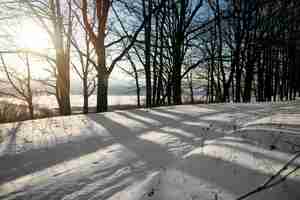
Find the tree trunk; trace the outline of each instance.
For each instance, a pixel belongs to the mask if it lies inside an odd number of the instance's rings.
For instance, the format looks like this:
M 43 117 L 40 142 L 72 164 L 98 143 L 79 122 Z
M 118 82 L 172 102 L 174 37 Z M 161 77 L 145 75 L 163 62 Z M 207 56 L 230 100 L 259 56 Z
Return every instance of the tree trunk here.
M 253 73 L 253 68 L 252 66 L 248 66 L 246 70 L 245 84 L 244 95 L 244 102 L 251 102 L 252 91 L 252 87 Z
M 252 90 L 253 74 L 255 61 L 257 56 L 256 56 L 254 52 L 251 52 L 256 50 L 252 49 L 248 49 L 247 52 L 247 60 L 245 68 L 246 70 L 245 84 L 244 95 L 244 102 L 251 102 Z
M 162 76 L 162 72 L 163 68 L 161 65 L 158 73 L 158 78 L 157 91 L 156 96 L 157 94 L 156 99 L 156 105 L 160 105 L 161 103 L 161 95 L 163 95 L 163 87 Z
M 89 105 L 88 101 L 89 97 L 88 92 L 89 94 L 88 89 L 87 82 L 87 78 L 84 78 L 83 81 L 83 99 L 84 97 L 83 101 L 84 99 L 83 106 L 83 113 L 87 114 L 88 112 L 88 103 Z
M 240 102 L 241 92 L 241 76 L 242 70 L 240 58 L 241 48 L 241 42 L 238 34 L 236 41 L 237 41 L 237 46 L 235 50 L 234 49 L 233 62 L 232 68 L 233 66 L 235 73 L 235 102 Z
M 166 15 L 163 15 L 161 22 L 159 26 L 159 38 L 160 42 L 159 53 L 159 61 L 158 78 L 156 98 L 156 105 L 161 105 L 162 102 L 161 97 L 163 94 L 164 96 L 163 80 L 164 60 L 163 55 L 164 57 L 164 49 L 163 44 L 164 46 L 164 25 L 166 17 Z M 166 12 L 165 7 L 164 5 L 163 10 L 165 12 Z
M 235 86 L 236 96 L 235 94 L 236 98 L 235 102 L 240 102 L 241 100 L 241 94 L 240 96 L 241 92 L 241 76 L 242 72 L 241 71 L 240 66 L 237 66 L 236 73 L 236 88 Z
M 108 108 L 108 100 L 107 102 L 108 94 L 108 79 L 109 75 L 107 71 L 106 64 L 106 55 L 104 43 L 105 36 L 103 32 L 102 32 L 98 34 L 97 49 L 98 63 L 98 65 L 96 69 L 97 71 L 97 101 L 96 112 L 106 112 Z
M 140 107 L 141 107 L 140 96 L 140 89 L 138 75 L 136 68 L 134 66 L 134 70 L 135 78 L 136 88 L 137 102 L 137 106 Z
M 210 93 L 210 101 L 208 102 L 213 103 L 214 101 L 214 94 L 215 96 L 214 91 L 214 58 L 211 59 L 210 70 L 210 90 L 211 88 Z
M 174 104 L 178 105 L 182 104 L 181 93 L 181 65 L 180 63 L 176 63 L 175 68 L 174 66 L 172 85 L 173 83 L 173 100 Z
M 34 119 L 34 107 L 32 101 L 32 96 L 31 99 L 28 100 L 28 106 L 30 117 L 30 119 Z
M 265 82 L 264 86 L 265 86 L 264 90 L 265 98 L 267 101 L 271 101 L 272 93 L 272 81 L 271 83 L 272 77 L 270 76 L 272 76 L 271 59 L 272 59 L 271 54 L 271 48 L 269 48 L 267 47 L 265 51 L 266 55 L 264 58 L 265 60 L 265 70 L 266 68 L 265 75 Z
M 151 77 L 151 32 L 152 4 L 152 0 L 148 0 L 148 4 L 147 6 L 145 0 L 143 0 L 143 14 L 145 22 L 145 52 L 144 50 L 145 58 L 145 63 L 144 67 L 145 69 L 146 89 L 146 107 L 148 108 L 152 107 L 152 96 Z
M 153 64 L 153 77 L 152 98 L 152 105 L 155 105 L 157 101 L 156 100 L 158 89 L 157 87 L 158 83 L 158 79 L 157 60 L 158 52 L 159 30 L 159 19 L 157 14 L 155 17 L 155 40 L 154 45 L 155 45 L 154 49 Z
M 136 90 L 137 95 L 136 93 L 137 97 L 137 106 L 140 107 L 141 107 L 140 94 L 140 89 L 138 85 L 137 87 L 137 92 Z
M 279 85 L 279 61 L 276 61 L 275 64 L 275 75 L 274 88 L 273 101 L 275 102 L 277 101 L 277 97 Z M 276 50 L 276 55 L 274 56 L 278 58 L 279 56 L 279 51 L 281 50 L 277 49 Z
M 99 112 L 106 112 L 108 108 L 108 99 L 107 101 L 108 95 L 108 76 L 104 73 L 98 72 L 98 79 L 97 98 L 97 106 L 96 111 Z
M 136 86 L 137 104 L 138 108 L 139 107 L 141 106 L 140 97 L 140 90 L 139 79 L 139 75 L 137 69 L 137 68 L 129 53 L 128 52 L 127 56 L 130 63 L 132 67 L 134 73 L 134 77 Z
M 56 38 L 55 41 L 56 58 L 57 70 L 57 78 L 56 82 L 57 92 L 59 92 L 55 95 L 57 95 L 60 102 L 59 105 L 61 105 L 60 110 L 60 114 L 63 115 L 70 115 L 71 113 L 70 94 L 70 68 L 69 61 L 70 57 L 69 54 L 70 48 L 69 39 L 68 37 L 67 45 L 65 46 L 63 33 L 64 27 L 62 15 L 61 10 L 60 1 L 56 1 L 56 3 L 55 7 L 52 7 L 52 11 L 57 14 L 56 18 L 56 22 L 54 26 Z M 69 26 L 68 34 L 70 34 L 72 29 L 71 30 L 71 26 Z M 52 4 L 53 6 L 53 1 Z
M 150 66 L 146 68 L 145 67 L 146 83 L 146 107 L 148 108 L 152 107 L 152 103 L 151 99 L 152 95 L 151 78 L 151 73 Z
M 182 100 L 181 95 L 182 94 L 181 87 L 181 73 L 182 65 L 184 58 L 184 47 L 183 49 L 184 44 L 185 34 L 184 30 L 186 13 L 186 0 L 182 0 L 177 2 L 180 4 L 180 9 L 178 14 L 179 14 L 176 26 L 175 33 L 173 36 L 175 38 L 171 39 L 173 40 L 173 72 L 172 79 L 173 88 L 172 86 L 173 92 L 173 103 L 177 105 L 178 105 L 182 104 Z
M 193 78 L 192 73 L 190 73 L 190 77 L 188 74 L 189 80 L 188 79 L 189 83 L 190 95 L 191 103 L 194 104 L 194 100 L 193 85 Z
M 57 89 L 57 95 L 60 102 L 59 105 L 61 105 L 60 108 L 60 114 L 63 115 L 70 115 L 71 113 L 70 94 L 70 77 L 69 66 L 66 62 L 64 55 L 60 54 L 63 52 L 59 51 L 57 54 L 57 81 L 56 85 Z
M 265 54 L 264 49 L 262 53 L 263 55 L 263 63 L 261 57 L 261 52 L 259 53 L 258 60 L 257 69 L 258 67 L 257 78 L 257 101 L 261 102 L 262 101 L 264 100 L 264 66 Z
M 167 101 L 168 105 L 171 105 L 172 103 L 172 98 L 171 100 L 172 95 L 172 91 L 171 84 L 172 82 L 170 74 L 169 73 L 168 78 L 166 89 Z

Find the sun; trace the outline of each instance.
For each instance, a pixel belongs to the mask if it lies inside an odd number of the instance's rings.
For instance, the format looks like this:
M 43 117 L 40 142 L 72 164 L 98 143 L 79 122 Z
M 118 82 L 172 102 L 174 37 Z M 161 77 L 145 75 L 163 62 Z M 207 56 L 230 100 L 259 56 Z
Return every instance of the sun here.
M 17 34 L 16 39 L 16 44 L 18 48 L 23 49 L 29 49 L 33 51 L 45 51 L 50 48 L 48 47 L 50 46 L 49 37 L 47 33 L 43 28 L 39 26 L 34 22 L 30 20 L 26 20 L 25 22 L 24 20 L 20 26 L 20 30 Z

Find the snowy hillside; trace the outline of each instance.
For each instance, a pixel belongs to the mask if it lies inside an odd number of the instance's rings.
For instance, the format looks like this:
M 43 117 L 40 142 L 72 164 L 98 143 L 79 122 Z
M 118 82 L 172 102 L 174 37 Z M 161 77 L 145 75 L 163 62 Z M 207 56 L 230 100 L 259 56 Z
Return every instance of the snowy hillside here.
M 290 159 L 295 152 L 300 150 L 300 103 L 295 101 L 290 103 L 264 104 L 222 104 L 177 106 L 161 108 L 110 112 L 102 114 L 95 114 L 53 118 L 0 125 L 1 138 L 0 142 L 0 199 L 43 200 L 47 199 L 82 200 L 86 199 L 137 200 L 207 200 L 234 199 L 258 186 L 275 173 Z M 292 200 L 300 200 L 300 172 L 298 171 L 282 183 L 269 190 L 265 190 L 250 197 L 249 199 Z M 299 158 L 290 168 L 300 164 Z

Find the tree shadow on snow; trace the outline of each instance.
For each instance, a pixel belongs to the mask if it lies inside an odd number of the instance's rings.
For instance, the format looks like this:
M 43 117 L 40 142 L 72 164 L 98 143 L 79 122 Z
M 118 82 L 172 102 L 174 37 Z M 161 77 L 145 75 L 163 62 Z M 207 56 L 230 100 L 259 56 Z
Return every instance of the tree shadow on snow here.
M 258 170 L 254 170 L 246 167 L 236 162 L 229 161 L 203 154 L 193 154 L 182 161 L 180 165 L 175 168 L 181 170 L 182 168 L 182 172 L 188 174 L 197 179 L 201 182 L 206 183 L 213 185 L 214 191 L 218 193 L 226 192 L 231 194 L 236 197 L 250 191 L 265 182 L 266 179 L 271 176 L 263 173 Z M 298 200 L 300 196 L 299 186 L 300 182 L 299 180 L 292 179 L 288 179 L 284 182 L 272 188 L 256 194 L 250 197 L 249 199 L 255 199 L 259 200 L 264 199 L 273 199 L 282 200 L 280 199 Z

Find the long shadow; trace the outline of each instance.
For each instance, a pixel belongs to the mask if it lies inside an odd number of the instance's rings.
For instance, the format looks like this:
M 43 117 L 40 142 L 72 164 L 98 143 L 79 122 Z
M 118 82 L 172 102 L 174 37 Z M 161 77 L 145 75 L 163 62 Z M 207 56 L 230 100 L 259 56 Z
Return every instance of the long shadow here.
M 60 144 L 52 148 L 44 150 L 31 150 L 23 154 L 12 156 L 8 156 L 8 155 L 1 157 L 0 176 L 0 183 L 31 173 L 35 171 L 40 170 L 63 161 L 69 160 L 78 157 L 95 151 L 100 148 L 110 144 L 113 142 L 104 143 L 99 137 L 96 133 L 92 133 L 96 136 L 88 140 L 82 149 L 81 146 L 82 140 L 78 143 L 64 144 Z M 127 111 L 133 114 L 139 115 L 145 118 L 150 118 L 154 120 L 159 121 L 162 125 L 139 130 L 139 132 L 143 131 L 144 132 L 149 131 L 160 128 L 166 126 L 178 126 L 179 120 L 160 115 L 150 112 L 139 110 L 133 110 L 131 111 Z M 179 114 L 181 119 L 182 118 L 186 120 L 199 121 L 199 116 L 206 116 L 213 115 L 224 112 L 198 113 L 200 114 L 196 116 L 191 116 L 163 109 L 154 109 L 156 112 L 168 114 L 169 115 L 178 117 Z M 106 123 L 101 123 L 114 134 L 116 130 L 122 137 L 122 132 L 127 128 L 123 126 L 121 128 L 120 125 L 116 127 L 116 122 L 111 123 L 107 122 L 107 118 L 103 116 L 102 118 L 106 119 Z M 13 142 L 16 138 L 17 127 L 11 130 L 10 148 L 13 148 Z M 139 120 L 139 119 L 132 116 L 127 115 L 128 118 L 132 118 L 134 120 Z M 190 129 L 192 126 L 183 126 L 182 129 Z M 12 166 L 11 167 L 12 162 L 14 165 L 14 170 L 11 170 Z M 115 136 L 121 137 L 120 136 L 115 134 Z M 145 122 L 140 120 L 144 124 Z M 42 155 L 48 155 L 46 157 Z M 101 119 L 97 121 L 104 120 Z
M 204 115 L 213 114 L 221 112 L 223 112 L 223 111 L 212 109 L 207 109 L 207 108 L 194 105 L 191 106 L 194 107 L 195 107 L 192 114 L 190 113 L 186 113 L 188 112 L 184 110 L 180 110 L 180 108 L 177 110 L 175 106 L 173 109 L 169 109 L 155 108 L 151 110 L 153 110 L 157 112 L 166 114 L 176 116 L 183 119 L 189 118 L 193 118 L 198 117 Z M 206 112 L 203 110 L 201 109 L 206 109 L 207 112 Z M 199 111 L 196 110 L 199 109 Z
M 213 139 L 218 138 L 224 136 L 224 134 L 219 133 L 221 132 L 216 132 L 206 126 L 201 127 L 201 126 L 190 125 L 184 124 L 180 120 L 176 120 L 168 118 L 169 122 L 170 123 L 164 124 L 166 123 L 161 123 L 161 125 L 154 126 L 153 125 L 151 129 L 145 129 L 141 132 L 139 133 L 146 133 L 152 131 L 156 131 L 156 130 L 163 134 L 167 134 L 176 138 L 188 145 L 192 145 L 195 147 L 202 144 L 202 139 L 205 140 Z M 132 113 L 139 114 L 137 115 L 144 117 L 142 118 L 148 117 L 148 119 L 150 114 L 152 120 L 159 118 L 161 116 L 154 113 L 148 112 L 146 113 L 138 111 L 131 111 L 131 115 L 129 115 L 126 113 L 118 113 L 131 119 L 136 120 L 136 118 L 139 122 L 144 123 L 144 120 L 140 120 L 139 118 L 132 116 L 133 114 Z M 192 117 L 188 117 L 193 121 L 197 122 L 199 121 L 197 117 L 196 118 Z M 189 137 L 183 133 L 191 134 L 194 135 Z M 149 127 L 150 126 L 151 126 L 150 122 L 145 124 Z M 182 134 L 178 133 L 178 131 L 183 132 Z M 173 128 L 177 130 L 172 131 Z M 162 118 L 165 118 L 164 115 Z M 197 138 L 197 140 L 193 139 Z M 204 115 L 203 112 L 202 115 Z M 161 118 L 159 119 L 162 120 Z
M 201 155 L 197 154 L 191 156 L 183 161 L 181 163 L 180 167 L 177 166 L 176 169 L 184 169 L 183 171 L 188 174 L 201 180 L 205 180 L 213 185 L 219 189 L 214 190 L 217 191 L 224 190 L 231 193 L 235 195 L 236 197 L 257 187 L 263 183 L 269 176 L 265 174 L 258 171 L 247 168 L 237 163 L 227 161 L 220 159 L 215 158 L 205 155 Z M 252 196 L 250 199 L 269 199 L 280 200 L 285 199 L 294 200 L 298 200 L 300 196 L 300 192 L 299 187 L 300 181 L 292 179 L 287 179 L 283 185 L 276 186 L 271 190 L 267 190 Z
M 199 118 L 213 115 L 223 113 L 222 111 L 213 112 L 207 113 L 199 113 L 199 115 L 192 116 L 184 114 L 176 113 L 161 109 L 153 109 L 155 112 L 149 112 L 144 111 L 140 110 L 129 111 L 129 112 L 134 114 L 139 115 L 146 118 L 150 118 L 157 121 L 163 122 L 161 126 L 157 126 L 160 128 L 166 126 L 172 125 L 174 124 L 179 125 L 177 124 L 183 120 L 186 121 L 197 121 L 201 120 Z M 160 115 L 159 113 L 164 114 L 166 114 L 177 118 L 178 119 L 174 119 L 164 116 Z M 155 113 L 156 112 L 157 112 L 157 114 Z
M 37 171 L 42 170 L 51 166 L 57 164 L 61 162 L 70 160 L 93 152 L 112 144 L 117 142 L 113 139 L 109 141 L 105 141 L 94 131 L 93 127 L 86 127 L 94 136 L 91 137 L 85 140 L 69 143 L 61 143 L 53 146 L 49 148 L 41 149 L 31 149 L 24 153 L 13 155 L 5 155 L 0 157 L 1 161 L 0 170 L 0 184 Z M 136 137 L 132 137 L 134 132 L 129 133 L 128 128 L 110 120 L 103 115 L 99 115 L 91 115 L 94 116 L 98 116 L 99 120 L 96 120 L 97 123 L 101 122 L 102 126 L 109 130 L 109 133 L 117 139 L 128 140 L 135 138 L 134 142 L 131 141 L 132 145 L 138 146 L 138 143 L 144 144 L 145 147 L 152 148 L 150 144 L 143 140 L 136 140 Z M 140 111 L 136 111 L 139 113 L 143 113 L 144 117 L 149 117 L 149 115 L 155 119 L 162 122 L 169 120 L 171 124 L 178 124 L 179 121 L 164 117 L 156 118 L 160 117 L 156 115 L 152 115 L 148 112 L 144 113 Z M 153 130 L 158 129 L 166 124 L 162 123 L 162 125 L 157 127 L 152 128 L 148 128 L 139 131 L 139 133 Z M 10 132 L 16 134 L 17 128 Z M 124 135 L 124 131 L 128 133 Z M 163 163 L 165 159 L 161 159 Z M 140 152 L 144 152 L 141 149 Z M 151 156 L 155 158 L 155 155 Z
M 149 141 L 143 140 L 137 136 L 151 131 L 155 131 L 157 130 L 161 133 L 171 134 L 178 138 L 182 141 L 188 144 L 194 143 L 193 140 L 175 132 L 165 130 L 161 130 L 161 128 L 166 127 L 172 127 L 180 129 L 191 132 L 199 131 L 199 126 L 194 126 L 196 127 L 181 124 L 180 120 L 167 118 L 168 117 L 153 113 L 140 110 L 134 110 L 129 112 L 134 114 L 139 115 L 145 118 L 150 118 L 157 121 L 164 122 L 162 125 L 144 129 L 137 131 L 139 132 L 129 130 L 127 127 L 103 115 L 89 115 L 89 118 L 102 126 L 112 135 L 116 142 L 122 144 L 129 149 L 130 149 L 144 159 L 155 166 L 164 166 L 174 159 L 174 156 L 168 152 L 165 148 L 162 148 L 159 144 Z M 210 134 L 207 139 L 212 139 L 222 136 Z M 205 116 L 211 114 L 216 114 L 214 113 L 201 113 L 201 116 Z M 198 121 L 198 118 L 193 116 L 188 118 Z M 169 121 L 166 124 L 165 121 Z M 206 128 L 202 129 L 206 131 Z M 154 111 L 160 110 L 158 109 Z M 200 136 L 203 134 L 199 134 Z
M 218 114 L 222 114 L 225 112 L 221 111 L 205 113 L 201 112 L 196 115 L 192 116 L 187 114 L 179 114 L 168 110 L 160 109 L 155 109 L 156 112 L 165 114 L 178 117 L 179 119 L 177 120 L 168 118 L 152 112 L 148 112 L 146 113 L 142 111 L 138 110 L 133 113 L 141 116 L 150 118 L 154 120 L 158 120 L 164 122 L 162 126 L 158 127 L 160 128 L 166 126 L 174 126 L 178 127 L 178 124 L 182 121 L 200 122 L 204 122 L 208 124 L 213 128 L 218 128 L 223 127 L 224 131 L 233 130 L 235 127 L 235 125 L 232 125 L 232 122 L 222 122 L 215 120 L 206 120 L 201 118 L 210 117 Z
M 264 105 L 255 105 L 256 107 L 251 106 L 246 104 L 247 105 L 239 105 L 237 106 L 233 104 L 234 105 L 230 107 L 232 108 L 227 108 L 225 109 L 223 108 L 224 113 L 231 114 L 241 113 L 247 115 L 243 117 L 234 117 L 234 120 L 237 120 L 242 122 L 241 126 L 242 125 L 250 121 L 257 120 L 270 116 L 270 111 L 262 108 L 265 108 Z M 271 107 L 270 109 L 272 109 Z
M 49 167 L 59 163 L 77 158 L 87 154 L 92 153 L 100 149 L 110 145 L 114 143 L 113 139 L 108 140 L 100 136 L 96 133 L 94 128 L 89 126 L 85 127 L 94 135 L 83 140 L 79 140 L 72 142 L 60 143 L 56 145 L 49 147 L 41 149 L 31 149 L 24 153 L 12 155 L 5 155 L 0 158 L 0 184 L 13 180 L 17 178 Z
M 216 131 L 215 128 L 212 123 L 209 123 L 205 121 L 200 120 L 197 118 L 188 121 L 184 119 L 184 122 L 180 121 L 171 125 L 167 126 L 166 126 L 165 130 L 164 127 L 158 131 L 164 131 L 175 135 L 179 137 L 188 138 L 206 137 L 204 138 L 207 139 L 213 139 L 224 136 L 225 134 L 224 132 Z M 171 130 L 175 129 L 175 131 Z M 170 129 L 170 131 L 167 130 Z M 179 133 L 182 132 L 184 133 Z
M 159 132 L 170 134 L 180 138 L 180 139 L 189 143 L 195 143 L 192 137 L 185 136 L 184 134 L 185 133 L 194 135 L 196 137 L 207 137 L 204 139 L 213 139 L 224 136 L 224 135 L 219 132 L 215 132 L 213 126 L 209 126 L 209 123 L 205 122 L 208 126 L 201 125 L 201 122 L 205 120 L 200 120 L 198 116 L 192 116 L 194 117 L 189 116 L 189 121 L 185 118 L 183 118 L 185 123 L 186 122 L 200 122 L 200 125 L 188 124 L 183 123 L 181 119 L 179 120 L 168 119 L 170 123 L 164 123 L 160 126 L 156 127 L 150 130 L 159 129 Z M 160 118 L 161 117 L 161 116 L 154 113 L 148 113 L 138 112 L 134 111 L 134 113 L 144 117 L 151 117 L 151 119 L 154 119 L 161 118 L 158 120 L 163 120 L 164 117 Z M 173 128 L 179 131 L 183 131 L 184 133 L 183 134 L 177 133 L 177 131 L 172 131 Z M 203 114 L 205 113 L 201 113 L 201 116 L 205 116 L 209 115 L 209 113 Z M 145 130 L 144 132 L 151 131 L 149 130 Z M 170 114 L 170 112 L 166 112 L 164 113 Z M 168 131 L 169 127 L 172 130 Z M 164 110 L 161 111 L 164 112 Z M 159 109 L 158 112 L 160 111 Z
M 120 144 L 124 146 L 136 154 L 138 158 L 146 162 L 150 169 L 158 169 L 167 165 L 175 160 L 174 155 L 170 154 L 166 149 L 155 143 L 145 140 L 141 139 L 137 137 L 137 133 L 134 133 L 124 126 L 115 121 L 112 120 L 102 115 L 90 115 L 89 118 L 94 121 L 100 124 L 113 136 L 115 141 Z
M 116 112 L 116 113 L 125 117 L 129 119 L 131 119 L 135 121 L 137 121 L 141 123 L 146 125 L 148 127 L 152 126 L 153 128 L 153 124 L 151 124 L 151 123 L 147 121 L 134 116 L 132 113 L 133 112 L 129 112 L 129 111 L 127 112 Z M 155 122 L 158 123 L 161 125 L 162 123 L 158 121 Z M 131 113 L 132 114 L 127 114 L 130 113 Z
M 80 174 L 76 175 L 66 173 L 66 174 L 57 178 L 50 180 L 41 184 L 37 185 L 33 185 L 28 188 L 5 194 L 0 194 L 0 199 L 5 199 L 9 197 L 9 199 L 42 199 L 40 200 L 49 199 L 89 199 L 94 196 L 98 193 L 100 193 L 102 198 L 99 197 L 99 199 L 103 199 L 105 195 L 107 197 L 113 193 L 116 193 L 126 188 L 131 183 L 128 178 L 135 177 L 134 180 L 141 179 L 141 180 L 145 179 L 146 174 L 143 172 L 147 171 L 141 167 L 131 169 L 131 170 L 126 173 L 119 174 L 118 170 L 123 166 L 118 165 L 107 168 L 100 168 L 90 173 L 84 175 Z M 107 191 L 108 188 L 112 189 L 112 191 Z M 106 181 L 109 179 L 111 181 Z M 66 196 L 66 194 L 71 196 Z
M 248 127 L 238 130 L 238 132 L 237 133 L 242 135 L 243 134 L 251 135 L 256 136 L 261 136 L 263 131 L 263 134 L 270 136 L 277 137 L 288 137 L 299 138 L 300 140 L 300 136 L 299 132 L 294 130 L 280 129 L 276 127 L 270 127 L 252 126 L 246 126 Z
M 178 119 L 169 118 L 165 116 L 160 115 L 159 113 L 165 114 L 173 116 L 176 115 L 172 112 L 161 109 L 155 109 L 154 112 L 148 112 L 141 110 L 137 110 L 129 111 L 132 115 L 136 115 L 140 116 L 144 118 L 150 118 L 150 119 L 162 122 L 161 125 L 151 126 L 151 128 L 146 128 L 139 131 L 139 133 L 157 130 L 167 132 L 177 136 L 180 136 L 182 140 L 189 140 L 182 135 L 175 132 L 163 130 L 161 129 L 165 127 L 167 128 L 175 128 L 182 131 L 193 134 L 193 135 L 203 137 L 203 132 L 205 132 L 206 139 L 213 139 L 224 136 L 224 134 L 221 134 L 220 131 L 216 131 L 213 129 L 217 128 L 217 129 L 225 125 L 228 127 L 223 128 L 223 131 L 230 130 L 234 130 L 235 126 L 230 123 L 231 122 L 225 123 L 219 123 L 215 121 L 211 120 L 210 121 L 206 120 L 202 120 L 201 117 L 211 116 L 222 113 L 224 112 L 201 113 L 197 115 L 193 116 L 182 114 L 181 115 Z M 185 124 L 181 121 L 188 122 L 203 122 L 209 126 L 203 126 L 203 127 L 190 124 Z M 128 117 L 134 120 L 135 118 L 131 116 Z M 139 121 L 142 123 L 144 121 Z
M 179 115 L 179 120 L 170 118 L 153 113 L 139 110 L 127 111 L 135 114 L 140 115 L 146 118 L 152 118 L 152 119 L 163 123 L 159 126 L 143 129 L 136 132 L 130 130 L 125 126 L 102 115 L 93 115 L 87 116 L 91 119 L 105 128 L 113 136 L 112 140 L 104 142 L 100 136 L 95 131 L 91 134 L 96 135 L 84 141 L 80 141 L 76 143 L 64 144 L 60 144 L 50 149 L 38 150 L 34 150 L 18 155 L 0 157 L 1 161 L 0 170 L 0 184 L 7 181 L 12 180 L 16 178 L 48 167 L 59 163 L 65 161 L 82 156 L 86 154 L 94 152 L 108 145 L 115 143 L 120 143 L 136 154 L 141 159 L 147 162 L 149 169 L 156 169 L 168 165 L 176 159 L 173 155 L 169 153 L 166 149 L 155 143 L 140 139 L 136 135 L 149 131 L 158 129 L 169 125 L 174 127 L 178 127 L 184 130 L 193 132 L 198 129 L 197 126 L 191 128 L 190 125 L 180 125 L 180 119 L 195 121 L 202 121 L 198 118 L 202 116 L 214 115 L 218 113 L 222 113 L 225 111 L 221 111 L 209 113 L 200 113 L 196 116 L 191 116 L 161 109 L 155 109 L 155 111 L 178 117 Z M 181 135 L 171 131 L 167 134 L 173 134 L 179 137 L 188 143 L 191 143 L 192 141 Z M 131 116 L 133 120 L 145 123 L 144 121 Z M 10 170 L 12 167 L 11 163 L 14 163 L 14 170 Z M 197 164 L 203 165 L 203 161 Z M 88 127 L 87 129 L 95 130 Z M 211 157 L 210 160 L 214 160 Z M 210 166 L 205 164 L 205 166 Z
M 266 130 L 249 130 L 245 129 L 247 130 L 243 130 L 236 133 L 237 136 L 245 138 L 251 140 L 258 141 L 260 145 L 265 147 L 266 148 L 271 148 L 280 150 L 280 151 L 288 153 L 297 151 L 297 149 L 299 149 L 300 140 L 300 136 L 296 134 L 289 134 L 283 131 L 282 132 L 278 131 Z
M 31 188 L 28 192 L 16 194 L 17 199 L 30 199 L 25 197 L 34 196 L 34 199 L 42 199 L 40 200 L 49 199 L 94 199 L 97 195 L 97 199 L 105 199 L 110 197 L 110 195 L 114 194 L 126 188 L 130 182 L 130 178 L 134 177 L 136 181 L 137 180 L 144 179 L 146 175 L 146 169 L 142 167 L 131 167 L 129 172 L 119 174 L 119 170 L 123 167 L 125 167 L 123 163 L 104 168 L 98 168 L 90 173 L 77 177 L 76 175 L 67 174 L 60 178 L 63 180 L 57 179 L 56 181 L 48 182 L 44 185 L 38 185 Z M 37 193 L 43 188 L 48 191 L 41 193 Z M 66 181 L 69 184 L 65 184 Z
M 228 148 L 234 150 L 234 152 L 239 152 L 248 154 L 253 156 L 258 159 L 266 159 L 281 163 L 284 163 L 288 161 L 287 159 L 282 159 L 277 157 L 277 158 L 257 151 L 252 151 L 248 149 L 244 148 L 231 144 L 226 143 L 222 143 L 222 141 L 227 142 L 227 141 L 234 142 L 238 144 L 239 144 L 243 142 L 231 140 L 227 138 L 219 138 L 218 141 L 211 144 L 205 145 L 206 146 L 216 146 Z M 255 145 L 256 144 L 248 142 L 247 144 L 245 141 L 242 143 L 250 145 L 255 146 Z M 259 146 L 254 148 L 258 148 L 259 150 Z
M 16 142 L 17 134 L 22 124 L 22 122 L 17 122 L 19 123 L 14 123 L 14 125 L 9 131 L 8 129 L 8 133 L 6 137 L 9 137 L 9 139 L 8 143 L 1 151 L 9 154 L 17 152 L 16 151 L 16 144 L 17 146 Z
M 250 104 L 250 105 L 245 104 L 244 106 L 243 104 L 238 106 L 231 110 L 235 112 L 237 112 L 238 111 L 242 113 L 256 116 L 256 120 L 263 118 L 270 115 L 271 111 L 273 110 L 277 111 L 278 108 L 280 108 L 280 106 L 276 107 L 271 106 L 266 108 L 266 105 L 258 105 L 260 104 L 254 106 Z
M 164 114 L 157 109 L 153 109 L 149 111 L 140 110 L 136 110 L 128 111 L 130 113 L 134 115 L 140 116 L 146 118 L 147 118 L 158 121 L 162 123 L 162 125 L 165 125 L 171 123 L 176 122 L 180 120 L 180 117 L 177 117 L 179 116 L 173 113 L 172 114 L 168 113 L 168 116 L 158 114 L 160 113 Z M 158 113 L 155 113 L 156 112 Z
M 195 132 L 199 131 L 199 126 L 190 125 L 184 124 L 183 125 L 182 120 L 187 121 L 189 118 L 191 122 L 194 121 L 198 122 L 200 120 L 196 117 L 183 118 L 181 115 L 182 118 L 177 119 L 167 118 L 166 116 L 162 116 L 158 114 L 151 112 L 144 113 L 143 111 L 130 111 L 128 112 L 116 112 L 116 113 L 125 117 L 132 120 L 137 121 L 146 125 L 146 127 L 152 127 L 150 128 L 141 129 L 145 132 L 150 131 L 156 129 L 160 129 L 164 127 L 173 127 L 179 129 L 186 129 L 184 128 L 190 129 L 194 127 L 191 132 L 195 131 Z M 155 121 L 155 124 L 151 124 L 147 119 L 152 119 L 150 120 Z M 203 125 L 202 129 L 207 129 L 207 127 Z M 144 119 L 140 119 L 140 118 L 136 116 L 140 116 Z
M 169 117 L 156 114 L 150 111 L 138 110 L 134 110 L 130 111 L 126 111 L 131 114 L 119 113 L 118 111 L 117 114 L 119 114 L 135 121 L 141 122 L 141 123 L 145 125 L 145 127 L 140 128 L 131 132 L 138 134 L 142 133 L 159 129 L 163 127 L 172 125 L 177 124 L 181 120 L 179 119 L 173 119 L 172 116 Z M 159 122 L 159 123 L 154 125 L 149 123 L 145 123 L 145 121 L 144 120 L 140 120 L 139 117 L 146 119 L 148 118 L 148 119 Z M 109 123 L 112 127 L 116 124 L 114 123 Z M 98 120 L 99 123 L 102 120 Z M 127 127 L 124 128 L 128 129 Z M 104 125 L 103 122 L 102 125 Z M 134 116 L 136 115 L 137 117 Z

